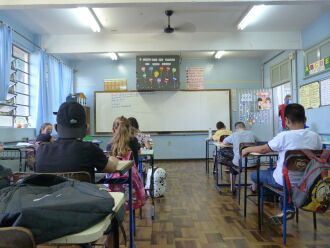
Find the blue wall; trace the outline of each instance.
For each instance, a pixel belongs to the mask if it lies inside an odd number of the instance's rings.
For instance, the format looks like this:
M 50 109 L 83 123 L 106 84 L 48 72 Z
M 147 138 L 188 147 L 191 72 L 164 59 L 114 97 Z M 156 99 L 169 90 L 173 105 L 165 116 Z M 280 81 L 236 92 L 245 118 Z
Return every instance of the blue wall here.
M 181 88 L 185 88 L 185 69 L 189 66 L 205 67 L 205 88 L 210 89 L 225 89 L 248 88 L 261 88 L 261 74 L 260 67 L 261 61 L 257 59 L 228 59 L 224 58 L 219 61 L 212 59 L 183 59 L 180 66 L 180 76 Z M 85 92 L 87 99 L 87 103 L 91 108 L 91 129 L 93 134 L 94 126 L 94 91 L 103 91 L 103 79 L 120 78 L 127 79 L 128 87 L 129 90 L 135 90 L 136 78 L 136 72 L 135 59 L 120 60 L 114 62 L 108 59 L 100 59 L 91 61 L 83 61 L 76 64 L 75 92 Z M 205 139 L 208 135 L 204 133 L 178 133 L 180 134 L 160 135 L 153 135 L 155 155 L 156 159 L 172 159 L 195 158 L 205 158 Z M 106 143 L 110 141 L 111 136 L 98 136 L 97 138 L 104 141 L 102 146 L 104 147 Z M 232 123 L 238 119 L 235 112 L 232 117 Z
M 302 31 L 301 35 L 302 41 L 302 48 L 305 49 L 313 45 L 330 36 L 330 12 L 321 17 L 308 27 Z M 313 130 L 330 138 L 330 106 L 324 106 L 314 109 L 307 109 L 306 113 L 309 124 Z M 297 58 L 297 62 L 298 79 L 299 85 L 302 85 L 316 81 L 322 80 L 322 79 L 330 77 L 330 72 L 325 72 L 308 78 L 304 78 L 304 64 L 303 51 L 298 51 Z

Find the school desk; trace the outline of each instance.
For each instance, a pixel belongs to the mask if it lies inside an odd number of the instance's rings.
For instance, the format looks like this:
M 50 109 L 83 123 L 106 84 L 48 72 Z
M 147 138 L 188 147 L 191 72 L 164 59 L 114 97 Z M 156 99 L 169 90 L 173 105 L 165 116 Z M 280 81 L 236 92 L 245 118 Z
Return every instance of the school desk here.
M 23 162 L 24 158 L 26 160 L 28 152 L 32 152 L 35 158 L 36 150 L 33 145 L 25 146 L 9 145 L 5 145 L 4 147 L 4 151 L 2 152 L 0 152 L 0 160 L 19 160 L 19 172 L 26 172 L 27 162 L 27 161 L 25 161 L 24 166 L 24 171 L 23 168 Z
M 114 199 L 115 204 L 112 210 L 114 212 L 105 217 L 103 220 L 91 227 L 81 232 L 75 234 L 67 235 L 63 237 L 47 242 L 50 244 L 84 244 L 91 243 L 101 238 L 108 230 L 110 224 L 114 225 L 115 239 L 115 248 L 119 248 L 119 229 L 118 222 L 114 218 L 116 212 L 118 212 L 120 208 L 124 205 L 125 199 L 124 194 L 120 192 L 108 192 Z
M 152 205 L 153 209 L 152 214 L 152 219 L 154 219 L 155 215 L 155 211 L 154 194 L 154 158 L 154 151 L 152 150 L 148 150 L 142 149 L 141 152 L 140 156 L 141 158 L 145 158 L 150 164 L 152 172 L 151 171 L 150 186 L 149 193 L 151 197 L 152 201 Z
M 330 149 L 330 141 L 323 141 L 322 144 L 322 149 Z
M 105 178 L 106 173 L 101 173 L 101 176 L 103 176 L 103 180 L 95 181 L 100 184 L 111 184 L 115 183 L 120 184 L 128 184 L 129 186 L 129 201 L 128 199 L 129 205 L 129 214 L 130 240 L 130 246 L 128 247 L 132 248 L 134 247 L 134 243 L 135 223 L 135 217 L 133 213 L 133 204 L 132 183 L 132 171 L 131 169 L 133 165 L 134 164 L 132 160 L 123 160 L 119 161 L 115 172 L 117 172 L 121 174 L 119 175 L 124 175 L 128 171 L 129 175 L 127 179 L 113 179 L 109 178 L 109 179 Z M 95 177 L 98 178 L 100 177 L 100 173 L 96 173 Z
M 212 146 L 214 141 L 212 140 L 206 139 L 205 143 L 206 145 L 206 151 L 205 162 L 206 172 L 208 175 L 209 171 L 209 158 L 210 160 L 209 153 L 209 148 L 211 144 Z
M 273 159 L 274 157 L 278 157 L 278 152 L 270 152 L 265 154 L 255 153 L 250 153 L 247 158 L 256 158 L 257 160 L 256 168 L 257 174 L 257 183 L 256 181 L 258 192 L 257 196 L 258 216 L 258 228 L 260 232 L 261 230 L 261 209 L 259 189 L 260 185 L 260 171 L 261 163 L 260 161 L 262 157 L 264 158 L 268 158 L 270 159 L 270 163 L 268 166 L 272 167 L 273 165 Z M 246 217 L 247 197 L 247 186 L 245 186 L 244 189 L 244 217 Z M 247 185 L 247 159 L 245 159 L 245 175 L 244 184 Z

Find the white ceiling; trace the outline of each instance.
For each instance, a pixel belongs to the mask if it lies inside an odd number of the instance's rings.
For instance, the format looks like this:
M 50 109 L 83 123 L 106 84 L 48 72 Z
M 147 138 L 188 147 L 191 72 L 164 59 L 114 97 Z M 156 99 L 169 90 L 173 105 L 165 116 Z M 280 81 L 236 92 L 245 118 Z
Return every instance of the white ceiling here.
M 237 31 L 236 27 L 240 19 L 247 11 L 250 6 L 246 3 L 236 4 L 231 6 L 218 4 L 177 4 L 173 3 L 170 5 L 154 5 L 142 7 L 93 8 L 96 14 L 104 28 L 102 32 L 129 33 L 151 33 L 162 32 L 163 28 L 167 25 L 167 18 L 163 12 L 167 9 L 173 9 L 174 13 L 171 19 L 171 24 L 175 27 L 179 27 L 183 25 L 189 28 L 189 31 L 202 32 L 224 32 Z M 28 30 L 33 33 L 42 35 L 47 34 L 83 34 L 92 32 L 81 20 L 76 9 L 18 9 L 16 10 L 2 10 L 0 11 L 11 18 L 15 19 L 18 23 Z M 324 13 L 330 10 L 330 4 L 321 4 L 294 5 L 276 6 L 278 5 L 269 5 L 264 13 L 257 22 L 252 24 L 246 28 L 246 31 L 300 31 L 318 17 Z
M 48 8 L 20 9 L 14 9 L 0 10 L 0 20 L 2 14 L 30 32 L 41 36 L 42 46 L 51 52 L 56 53 L 68 60 L 80 60 L 105 58 L 105 51 L 114 51 L 119 52 L 119 58 L 133 58 L 138 54 L 151 54 L 150 50 L 162 55 L 162 51 L 172 54 L 180 54 L 184 58 L 209 58 L 213 56 L 214 50 L 246 50 L 251 49 L 251 51 L 236 51 L 227 53 L 226 57 L 238 57 L 261 58 L 271 49 L 298 49 L 300 42 L 300 32 L 323 14 L 330 11 L 330 0 L 329 3 L 304 3 L 284 5 L 267 5 L 267 9 L 259 19 L 250 25 L 243 31 L 237 31 L 236 27 L 239 21 L 247 12 L 250 7 L 248 1 L 240 1 L 228 4 L 215 3 L 170 3 L 134 5 L 134 6 L 128 4 L 124 7 L 100 8 L 93 9 L 103 27 L 100 34 L 93 33 L 90 29 L 81 19 L 76 9 L 52 9 Z M 181 29 L 170 35 L 162 33 L 167 24 L 167 18 L 164 13 L 166 9 L 173 9 L 174 13 L 171 19 L 172 26 Z

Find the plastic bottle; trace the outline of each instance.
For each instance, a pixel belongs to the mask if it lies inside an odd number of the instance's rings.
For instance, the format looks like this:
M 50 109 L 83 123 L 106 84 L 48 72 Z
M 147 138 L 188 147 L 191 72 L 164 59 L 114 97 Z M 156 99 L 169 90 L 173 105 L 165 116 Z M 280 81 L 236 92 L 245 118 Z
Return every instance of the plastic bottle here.
M 213 129 L 209 128 L 208 135 L 209 138 L 213 137 L 212 136 L 212 130 Z

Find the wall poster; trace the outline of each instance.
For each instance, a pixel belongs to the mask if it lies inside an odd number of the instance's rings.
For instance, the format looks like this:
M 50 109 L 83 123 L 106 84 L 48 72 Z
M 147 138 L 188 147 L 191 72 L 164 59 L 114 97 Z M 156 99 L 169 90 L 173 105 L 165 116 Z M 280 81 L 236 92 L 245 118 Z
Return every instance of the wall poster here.
M 179 68 L 180 56 L 175 55 L 171 55 L 165 56 L 164 55 L 156 56 L 136 56 L 136 75 L 137 79 L 136 90 L 176 90 L 180 88 L 179 73 Z
M 300 87 L 299 93 L 300 97 L 300 104 L 304 106 L 305 109 L 313 108 L 317 108 L 320 107 L 320 86 L 319 82 L 314 82 Z

